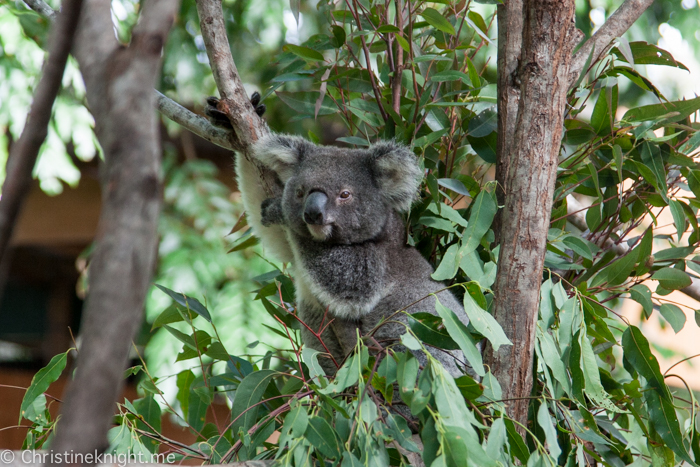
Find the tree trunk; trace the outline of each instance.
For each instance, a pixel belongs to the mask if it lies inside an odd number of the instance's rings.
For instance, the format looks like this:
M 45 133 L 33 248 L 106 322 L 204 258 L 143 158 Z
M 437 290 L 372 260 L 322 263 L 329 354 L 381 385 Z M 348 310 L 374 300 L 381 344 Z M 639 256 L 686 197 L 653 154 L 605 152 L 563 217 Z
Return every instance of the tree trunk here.
M 498 135 L 515 135 L 515 127 L 520 96 L 520 88 L 517 77 L 518 68 L 522 44 L 523 16 L 523 7 L 522 0 L 512 0 L 497 6 L 498 30 L 497 85 L 498 91 Z M 510 139 L 499 137 L 497 144 L 497 166 L 496 171 L 498 204 L 503 205 L 505 201 L 505 193 L 504 189 L 510 160 Z M 500 232 L 501 211 L 499 212 L 495 221 L 494 230 L 498 236 Z
M 96 132 L 105 154 L 103 177 L 103 204 L 98 226 L 95 253 L 90 263 L 88 296 L 85 304 L 75 379 L 69 384 L 52 448 L 54 452 L 74 454 L 101 452 L 108 447 L 106 432 L 112 425 L 116 402 L 121 392 L 124 371 L 135 333 L 141 324 L 145 297 L 150 284 L 157 251 L 157 231 L 161 194 L 160 171 L 160 141 L 153 89 L 159 69 L 161 52 L 178 6 L 178 1 L 154 0 L 146 5 L 128 48 L 116 43 L 107 0 L 85 0 L 75 50 L 86 85 L 88 101 L 96 123 Z
M 496 354 L 491 347 L 487 347 L 485 361 L 502 386 L 504 399 L 527 398 L 532 390 L 532 367 L 535 331 L 543 267 L 561 139 L 572 52 L 579 37 L 574 25 L 574 0 L 524 0 L 523 5 L 523 31 L 520 64 L 516 76 L 499 76 L 506 86 L 512 85 L 506 81 L 513 78 L 513 84 L 520 86 L 520 97 L 514 133 L 501 133 L 505 136 L 514 134 L 513 140 L 502 145 L 504 159 L 499 165 L 505 193 L 505 205 L 501 215 L 509 220 L 500 224 L 500 250 L 495 292 L 494 315 L 512 342 L 513 346 L 502 346 Z M 509 414 L 519 422 L 526 423 L 529 400 L 519 399 L 509 403 Z M 505 99 L 507 113 L 502 119 L 505 131 L 509 129 L 513 106 L 511 99 L 517 99 L 517 91 L 506 91 L 513 96 Z M 517 15 L 517 6 L 513 1 L 511 5 L 499 7 L 499 12 L 507 9 L 506 21 L 510 24 L 516 21 L 512 15 Z M 498 60 L 513 67 L 514 49 L 506 45 L 501 47 L 509 53 Z

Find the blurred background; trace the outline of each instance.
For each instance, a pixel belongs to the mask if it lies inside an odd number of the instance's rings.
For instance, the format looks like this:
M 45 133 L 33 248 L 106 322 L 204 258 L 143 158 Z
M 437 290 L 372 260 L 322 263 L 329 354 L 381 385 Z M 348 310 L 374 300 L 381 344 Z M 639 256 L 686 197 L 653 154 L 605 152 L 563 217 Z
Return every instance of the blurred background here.
M 75 62 L 70 59 L 46 141 L 34 171 L 35 180 L 12 237 L 10 260 L 0 270 L 0 448 L 19 448 L 26 433 L 17 423 L 20 403 L 34 373 L 55 355 L 72 347 L 78 334 L 90 255 L 100 209 L 100 150 L 93 133 L 93 120 L 86 107 L 83 84 Z M 234 178 L 232 154 L 201 139 L 169 121 L 162 120 L 164 206 L 160 221 L 159 259 L 154 282 L 199 299 L 208 307 L 228 352 L 235 355 L 264 355 L 267 350 L 289 345 L 269 328 L 273 320 L 252 297 L 259 286 L 254 279 L 274 269 L 259 246 L 237 250 L 236 246 L 252 241 L 244 230 L 229 234 L 243 213 Z M 284 43 L 299 44 L 328 25 L 315 1 L 301 2 L 298 23 L 287 0 L 223 0 L 233 56 L 249 93 L 260 90 L 268 110 L 265 117 L 273 131 L 302 135 L 330 145 L 347 130 L 336 114 L 303 119 L 294 107 L 305 104 L 291 99 L 288 92 L 308 92 L 312 103 L 318 94 L 310 80 L 287 81 L 276 79 L 293 59 L 282 51 Z M 40 75 L 49 24 L 18 1 L 0 0 L 0 183 L 9 150 L 22 131 L 34 88 Z M 637 70 L 649 77 L 669 100 L 700 95 L 700 0 L 658 0 L 626 34 L 627 41 L 645 40 L 669 51 L 691 71 L 674 68 L 636 66 Z M 158 90 L 195 112 L 202 113 L 205 96 L 217 95 L 201 36 L 193 0 L 185 0 L 168 42 Z M 148 297 L 142 330 L 135 343 L 134 362 L 143 357 L 162 390 L 176 390 L 174 374 L 193 363 L 174 361 L 182 344 L 163 329 L 150 332 L 155 317 L 172 305 L 172 299 L 154 287 Z M 689 305 L 688 325 L 676 335 L 656 312 L 643 326 L 661 360 L 662 372 L 685 356 L 700 353 L 700 329 L 694 324 L 700 305 L 679 294 L 676 300 Z M 577 25 L 589 36 L 622 1 L 591 0 L 577 2 Z M 116 33 L 125 42 L 138 15 L 139 1 L 112 0 L 112 10 Z M 654 103 L 649 95 L 621 79 L 619 115 L 629 107 Z M 700 361 L 689 360 L 673 369 L 700 392 Z M 632 322 L 640 321 L 640 306 L 628 299 L 617 305 Z M 489 64 L 487 75 L 495 76 L 495 44 L 485 48 L 479 59 Z M 48 392 L 59 398 L 65 381 L 60 380 Z M 493 14 L 493 5 L 479 5 L 487 22 Z M 136 380 L 126 388 L 127 397 L 136 397 Z M 163 430 L 166 436 L 179 430 L 174 426 Z M 495 21 L 489 37 L 496 38 Z

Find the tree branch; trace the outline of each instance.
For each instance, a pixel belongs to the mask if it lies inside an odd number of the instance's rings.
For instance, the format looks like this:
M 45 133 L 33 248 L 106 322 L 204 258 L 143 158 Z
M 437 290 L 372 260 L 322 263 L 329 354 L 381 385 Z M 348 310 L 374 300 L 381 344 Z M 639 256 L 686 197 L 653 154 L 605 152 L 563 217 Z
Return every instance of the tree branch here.
M 5 253 L 10 241 L 15 223 L 23 201 L 30 187 L 33 169 L 41 147 L 46 137 L 53 104 L 60 88 L 66 62 L 70 52 L 79 18 L 82 0 L 64 0 L 63 10 L 52 28 L 49 44 L 49 49 L 42 76 L 36 88 L 25 126 L 19 139 L 13 147 L 7 163 L 6 176 L 2 189 L 2 197 L 0 201 L 0 264 L 5 258 Z M 44 4 L 53 14 L 52 18 L 57 17 L 54 11 Z
M 583 232 L 587 230 L 588 228 L 585 218 L 587 208 L 581 204 L 570 194 L 567 198 L 567 219 L 570 223 Z M 690 275 L 692 281 L 691 285 L 679 290 L 681 292 L 700 303 L 700 280 Z M 602 246 L 607 249 L 610 248 L 618 257 L 625 254 L 630 250 L 626 243 L 622 243 L 614 244 L 612 240 L 608 238 Z
M 197 0 L 196 5 L 200 20 L 201 30 L 214 78 L 221 95 L 219 110 L 227 114 L 231 120 L 234 131 L 244 151 L 262 137 L 269 134 L 269 130 L 262 119 L 257 115 L 247 95 L 232 57 L 226 33 L 221 2 L 214 0 Z
M 46 3 L 42 0 L 25 0 L 25 3 L 33 10 L 45 17 L 51 21 L 55 20 L 58 14 L 55 10 L 54 10 Z
M 247 95 L 232 57 L 226 33 L 221 2 L 217 0 L 197 0 L 196 4 L 199 17 L 201 30 L 214 78 L 221 96 L 218 109 L 227 114 L 234 130 L 231 136 L 232 140 L 232 147 L 236 147 L 243 159 L 238 160 L 237 171 L 244 170 L 256 170 L 258 174 L 262 188 L 268 197 L 278 196 L 281 192 L 276 175 L 253 161 L 250 152 L 253 144 L 271 132 L 265 123 L 257 114 Z M 246 210 L 250 210 L 251 206 L 246 206 Z
M 607 51 L 615 38 L 619 37 L 627 31 L 631 26 L 655 0 L 625 0 L 625 2 L 614 12 L 597 32 L 584 43 L 574 55 L 570 70 L 570 84 L 573 85 L 582 71 L 588 71 L 583 69 L 593 49 L 593 54 L 589 68 L 600 60 Z
M 164 95 L 155 89 L 157 110 L 164 116 L 204 139 L 223 148 L 233 150 L 240 150 L 240 143 L 232 147 L 231 132 L 218 128 L 213 125 L 205 118 L 192 112 L 173 100 Z M 58 13 L 42 0 L 27 0 L 25 3 L 33 10 L 43 16 L 50 21 L 54 20 Z
M 204 139 L 225 149 L 241 151 L 243 146 L 235 139 L 231 137 L 231 131 L 223 130 L 212 125 L 206 118 L 196 114 L 187 109 L 158 91 L 154 90 L 156 98 L 156 103 L 158 111 L 164 116 Z

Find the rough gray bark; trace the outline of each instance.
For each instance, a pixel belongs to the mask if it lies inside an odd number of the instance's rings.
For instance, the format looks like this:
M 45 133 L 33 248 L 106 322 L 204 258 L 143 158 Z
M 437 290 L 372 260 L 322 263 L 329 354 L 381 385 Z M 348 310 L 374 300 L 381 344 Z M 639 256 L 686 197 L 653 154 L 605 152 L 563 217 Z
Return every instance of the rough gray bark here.
M 88 101 L 96 123 L 96 132 L 105 156 L 103 179 L 103 205 L 98 226 L 95 252 L 90 265 L 89 291 L 85 305 L 75 379 L 69 385 L 62 409 L 61 421 L 51 448 L 55 452 L 90 453 L 107 448 L 106 434 L 111 425 L 117 399 L 121 391 L 124 371 L 134 335 L 141 323 L 145 296 L 149 286 L 156 257 L 158 216 L 160 211 L 161 185 L 159 177 L 160 161 L 160 141 L 153 89 L 158 72 L 161 52 L 180 2 L 167 0 L 151 0 L 146 4 L 129 46 L 120 46 L 114 37 L 109 0 L 86 0 L 76 40 L 75 54 L 85 81 Z
M 72 46 L 75 31 L 79 18 L 82 0 L 64 0 L 61 14 L 57 15 L 51 10 L 53 18 L 59 16 L 51 30 L 48 55 L 43 68 L 43 73 L 35 91 L 26 124 L 19 139 L 13 147 L 7 164 L 6 177 L 2 187 L 2 198 L 0 198 L 0 264 L 6 261 L 6 253 L 19 212 L 31 184 L 32 172 L 41 147 L 47 135 L 47 128 L 52 114 L 51 110 L 60 86 L 66 62 Z
M 25 0 L 25 3 L 33 10 L 50 20 L 55 20 L 58 13 L 52 9 L 49 5 L 42 0 Z
M 510 144 L 508 169 L 504 185 L 506 193 L 502 216 L 509 220 L 501 224 L 498 272 L 495 287 L 494 315 L 512 342 L 513 346 L 502 346 L 496 354 L 489 345 L 486 351 L 486 361 L 492 372 L 501 383 L 504 399 L 515 399 L 529 396 L 532 386 L 532 363 L 539 294 L 561 139 L 572 52 L 578 37 L 574 24 L 574 0 L 524 0 L 523 5 L 524 21 L 520 70 L 518 74 L 521 94 L 514 137 Z M 511 401 L 508 414 L 520 422 L 526 421 L 529 399 Z
M 171 120 L 204 139 L 214 144 L 227 149 L 236 150 L 240 148 L 233 146 L 233 142 L 238 143 L 237 139 L 232 142 L 231 132 L 214 126 L 205 118 L 192 112 L 164 95 L 156 90 L 154 92 L 158 111 Z

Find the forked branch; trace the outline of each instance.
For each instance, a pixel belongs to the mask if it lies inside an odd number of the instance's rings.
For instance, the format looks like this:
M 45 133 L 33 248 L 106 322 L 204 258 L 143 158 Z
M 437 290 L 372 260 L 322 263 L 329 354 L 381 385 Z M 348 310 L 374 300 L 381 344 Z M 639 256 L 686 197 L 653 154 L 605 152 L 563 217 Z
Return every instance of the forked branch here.
M 570 73 L 571 84 L 573 84 L 582 71 L 588 71 L 583 69 L 592 51 L 593 54 L 590 62 L 589 67 L 595 64 L 602 59 L 604 55 L 609 49 L 614 39 L 623 35 L 644 12 L 652 4 L 654 0 L 626 0 L 608 19 L 598 31 L 582 45 L 574 55 L 571 66 Z

